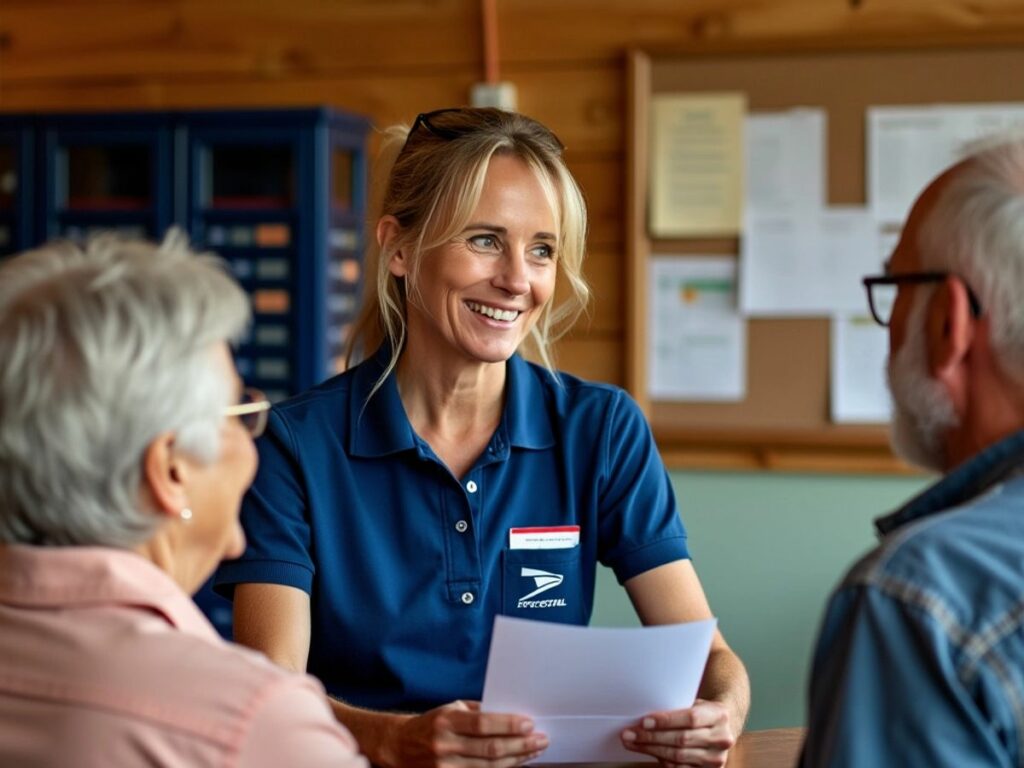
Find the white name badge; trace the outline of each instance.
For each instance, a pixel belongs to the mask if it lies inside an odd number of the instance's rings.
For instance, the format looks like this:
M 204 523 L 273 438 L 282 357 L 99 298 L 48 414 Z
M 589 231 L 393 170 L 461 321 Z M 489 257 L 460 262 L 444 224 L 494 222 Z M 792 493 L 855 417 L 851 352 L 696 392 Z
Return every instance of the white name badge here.
M 528 527 L 513 528 L 509 529 L 509 549 L 564 549 L 578 546 L 580 538 L 580 528 L 577 524 L 572 526 Z

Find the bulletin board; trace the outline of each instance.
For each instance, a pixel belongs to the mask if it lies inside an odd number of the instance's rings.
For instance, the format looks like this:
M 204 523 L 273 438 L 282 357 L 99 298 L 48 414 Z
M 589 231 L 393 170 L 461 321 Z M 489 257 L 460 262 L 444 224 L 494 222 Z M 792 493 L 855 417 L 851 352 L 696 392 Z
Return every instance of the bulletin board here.
M 1024 40 L 967 43 L 916 42 L 911 45 L 889 41 L 873 46 L 810 47 L 806 41 L 797 44 L 692 50 L 647 50 L 630 52 L 627 69 L 628 124 L 627 193 L 627 386 L 646 412 L 664 458 L 668 466 L 854 472 L 909 472 L 889 451 L 886 425 L 852 425 L 831 423 L 829 405 L 829 320 L 825 318 L 750 318 L 747 322 L 747 382 L 745 399 L 735 402 L 652 401 L 648 394 L 648 269 L 651 256 L 674 254 L 738 254 L 738 239 L 652 239 L 648 232 L 648 132 L 652 94 L 744 91 L 750 112 L 780 110 L 804 106 L 823 108 L 827 113 L 827 205 L 865 205 L 866 113 L 871 106 L 1024 101 Z

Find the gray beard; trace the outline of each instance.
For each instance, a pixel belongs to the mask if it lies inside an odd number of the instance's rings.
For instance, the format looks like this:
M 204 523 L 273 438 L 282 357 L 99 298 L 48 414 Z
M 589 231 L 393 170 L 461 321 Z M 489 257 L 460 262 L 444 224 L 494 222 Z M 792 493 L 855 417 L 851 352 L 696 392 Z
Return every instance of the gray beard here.
M 887 364 L 887 375 L 893 406 L 890 440 L 894 451 L 907 462 L 929 470 L 942 471 L 946 465 L 945 433 L 959 425 L 959 420 L 945 387 L 928 376 L 924 326 L 924 310 L 927 302 L 921 302 L 912 309 L 908 322 L 909 332 L 900 350 L 890 355 Z

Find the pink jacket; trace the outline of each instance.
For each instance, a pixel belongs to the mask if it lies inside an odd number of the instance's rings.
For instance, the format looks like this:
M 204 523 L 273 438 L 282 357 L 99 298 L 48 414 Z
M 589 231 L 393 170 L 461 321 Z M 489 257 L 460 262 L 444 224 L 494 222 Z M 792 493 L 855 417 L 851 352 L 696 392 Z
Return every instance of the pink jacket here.
M 284 671 L 260 654 L 223 642 L 194 604 L 165 573 L 135 553 L 105 548 L 0 546 L 0 766 L 196 766 L 366 768 L 352 737 L 332 716 L 319 683 L 310 677 Z

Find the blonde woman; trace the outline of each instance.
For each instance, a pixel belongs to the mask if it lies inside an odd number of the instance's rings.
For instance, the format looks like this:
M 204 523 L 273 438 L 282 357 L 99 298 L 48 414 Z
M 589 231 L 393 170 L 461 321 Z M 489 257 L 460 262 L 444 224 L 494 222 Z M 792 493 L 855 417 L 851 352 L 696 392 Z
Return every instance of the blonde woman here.
M 584 310 L 590 294 L 582 275 L 586 222 L 584 201 L 563 160 L 561 143 L 545 126 L 523 115 L 492 109 L 448 109 L 420 115 L 410 129 L 392 128 L 385 139 L 377 200 L 376 247 L 370 255 L 366 298 L 350 347 L 354 369 L 272 410 L 268 437 L 260 441 L 261 470 L 242 510 L 251 550 L 219 571 L 219 588 L 234 595 L 236 636 L 292 670 L 310 670 L 336 698 L 334 712 L 355 734 L 373 763 L 383 766 L 515 766 L 541 757 L 548 740 L 523 714 L 482 714 L 478 707 L 494 615 L 500 614 L 581 625 L 590 619 L 597 562 L 613 567 L 645 624 L 681 622 L 711 615 L 691 562 L 672 489 L 647 426 L 635 403 L 619 388 L 587 382 L 553 370 L 549 345 Z M 628 747 L 673 764 L 722 765 L 741 727 L 749 701 L 744 667 L 718 635 L 697 706 L 685 711 L 653 713 L 621 736 Z

